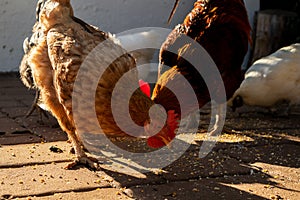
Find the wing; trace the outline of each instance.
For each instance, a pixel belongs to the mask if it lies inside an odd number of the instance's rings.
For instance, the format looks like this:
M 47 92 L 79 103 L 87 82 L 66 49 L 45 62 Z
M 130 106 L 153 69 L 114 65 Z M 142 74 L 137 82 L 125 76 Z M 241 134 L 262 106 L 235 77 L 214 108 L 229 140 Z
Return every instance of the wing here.
M 97 45 L 96 39 L 81 30 L 77 30 L 73 28 L 68 28 L 70 27 L 62 25 L 54 28 L 49 31 L 47 35 L 47 41 L 49 58 L 53 69 L 53 80 L 54 86 L 56 90 L 56 94 L 60 102 L 63 106 L 68 116 L 71 116 L 72 112 L 72 96 L 73 86 L 80 66 L 89 52 Z
M 83 110 L 91 110 L 91 106 L 95 106 L 98 119 L 104 132 L 110 134 L 121 134 L 121 130 L 116 126 L 110 109 L 111 105 L 110 99 L 115 85 L 123 74 L 131 69 L 136 67 L 134 58 L 128 54 L 107 34 L 98 30 L 86 31 L 86 28 L 77 23 L 73 23 L 72 26 L 63 25 L 57 26 L 49 31 L 47 36 L 48 52 L 53 70 L 53 80 L 58 98 L 70 120 L 73 121 L 72 101 L 73 103 L 72 95 L 78 95 L 73 93 L 74 82 L 79 80 L 77 87 L 78 91 L 94 90 L 92 87 L 94 79 L 92 78 L 97 78 L 98 84 L 95 90 L 95 102 L 91 102 L 92 96 L 84 96 L 90 94 L 80 93 L 80 102 L 78 102 Z M 89 54 L 99 43 L 106 41 L 102 43 L 108 51 L 100 50 L 96 53 L 94 58 L 85 62 L 84 67 L 88 66 L 88 70 L 78 76 L 78 71 Z M 90 129 L 96 121 L 93 121 L 94 113 L 86 112 L 80 114 L 80 120 L 83 129 L 88 123 Z M 94 77 L 101 72 L 103 73 L 102 77 Z M 109 64 L 109 60 L 115 61 Z

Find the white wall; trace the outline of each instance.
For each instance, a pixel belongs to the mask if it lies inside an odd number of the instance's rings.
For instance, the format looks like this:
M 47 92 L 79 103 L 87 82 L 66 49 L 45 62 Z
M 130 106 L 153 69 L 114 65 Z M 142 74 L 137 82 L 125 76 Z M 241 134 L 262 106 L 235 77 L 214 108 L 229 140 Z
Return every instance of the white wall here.
M 181 22 L 185 16 L 192 7 L 194 1 L 190 0 L 181 0 L 180 6 L 175 15 L 171 24 L 167 26 L 166 22 L 175 0 L 83 0 L 72 0 L 71 2 L 74 8 L 75 15 L 85 21 L 101 28 L 102 30 L 116 33 L 133 28 L 149 26 L 173 28 L 175 24 Z M 35 20 L 35 8 L 37 0 L 0 0 L 0 71 L 17 71 L 19 63 L 23 54 L 22 45 L 24 38 L 30 35 L 32 26 Z M 249 8 L 253 11 L 253 2 L 258 2 L 258 0 L 246 0 L 249 4 Z

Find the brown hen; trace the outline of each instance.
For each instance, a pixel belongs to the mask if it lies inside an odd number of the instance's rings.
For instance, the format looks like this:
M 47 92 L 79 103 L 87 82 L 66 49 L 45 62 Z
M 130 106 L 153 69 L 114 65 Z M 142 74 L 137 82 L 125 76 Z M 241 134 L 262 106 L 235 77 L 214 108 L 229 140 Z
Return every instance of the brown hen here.
M 74 162 L 66 167 L 71 167 L 77 163 L 83 163 L 93 168 L 97 168 L 97 161 L 87 156 L 83 149 L 81 138 L 74 120 L 73 105 L 74 104 L 73 91 L 74 85 L 81 66 L 91 51 L 98 45 L 103 43 L 106 49 L 111 50 L 108 53 L 99 51 L 95 56 L 99 62 L 89 62 L 85 63 L 89 68 L 82 72 L 87 76 L 84 81 L 77 83 L 78 89 L 76 95 L 80 96 L 84 91 L 93 90 L 91 83 L 92 76 L 100 70 L 105 71 L 101 77 L 97 77 L 98 83 L 95 91 L 92 91 L 96 101 L 91 103 L 91 99 L 82 96 L 75 104 L 83 106 L 85 110 L 92 110 L 91 106 L 95 108 L 97 118 L 102 130 L 100 134 L 105 134 L 109 136 L 123 136 L 129 134 L 120 129 L 114 118 L 112 111 L 112 96 L 115 85 L 125 73 L 131 71 L 133 74 L 130 79 L 125 79 L 124 89 L 133 82 L 138 85 L 137 73 L 135 59 L 122 48 L 118 43 L 115 38 L 108 33 L 104 32 L 93 26 L 87 24 L 73 15 L 73 10 L 69 0 L 48 0 L 43 2 L 38 19 L 38 25 L 40 32 L 36 46 L 27 54 L 27 61 L 30 65 L 34 84 L 41 94 L 41 99 L 47 108 L 58 121 L 61 127 L 68 135 L 75 150 L 76 158 Z M 134 132 L 138 132 L 143 129 L 143 125 L 150 126 L 149 110 L 155 103 L 137 87 L 131 96 L 130 101 L 126 103 L 126 99 L 121 96 L 117 97 L 121 121 L 127 122 L 130 117 L 138 126 L 132 127 L 128 124 L 124 123 L 125 129 Z M 80 115 L 80 123 L 84 125 L 82 131 L 89 130 L 92 122 L 93 115 L 83 111 Z M 130 116 L 124 114 L 123 110 L 129 108 Z M 168 133 L 168 124 L 160 131 Z M 107 63 L 110 58 L 117 58 L 111 63 Z M 142 128 L 136 130 L 135 127 Z

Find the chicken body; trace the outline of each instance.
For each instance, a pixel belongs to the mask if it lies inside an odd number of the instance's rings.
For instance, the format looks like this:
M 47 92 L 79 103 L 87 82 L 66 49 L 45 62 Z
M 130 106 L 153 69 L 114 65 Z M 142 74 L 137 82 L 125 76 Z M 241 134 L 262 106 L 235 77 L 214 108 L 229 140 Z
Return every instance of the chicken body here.
M 300 58 L 300 43 L 296 43 L 278 50 L 272 54 L 255 61 L 245 74 L 245 78 L 240 86 L 228 103 L 234 110 L 238 107 L 244 104 L 255 106 L 258 106 L 270 108 L 282 101 L 287 101 L 291 105 L 300 104 L 300 66 L 299 62 Z
M 159 78 L 153 93 L 152 99 L 157 103 L 161 104 L 168 110 L 173 110 L 182 117 L 184 117 L 195 110 L 200 108 L 211 100 L 209 92 L 205 82 L 203 78 L 191 64 L 181 57 L 182 54 L 193 56 L 193 49 L 189 47 L 189 44 L 177 48 L 177 55 L 168 51 L 168 50 L 177 46 L 183 41 L 182 35 L 190 37 L 201 45 L 209 54 L 215 63 L 223 80 L 227 97 L 228 100 L 239 86 L 242 80 L 241 65 L 248 48 L 248 43 L 250 36 L 250 27 L 246 10 L 242 0 L 197 0 L 192 11 L 186 17 L 183 23 L 177 26 L 170 34 L 162 46 L 160 52 L 160 57 Z M 179 76 L 184 76 L 193 88 L 198 100 L 198 104 L 190 104 L 189 107 L 181 112 L 179 102 L 174 94 L 166 86 L 170 83 L 178 93 L 183 96 L 187 95 L 182 83 L 177 82 Z M 218 95 L 220 88 L 220 83 L 213 84 L 213 92 Z M 224 106 L 225 102 L 218 101 L 218 99 L 214 99 L 219 105 Z M 201 59 L 197 61 L 201 64 Z
M 103 76 L 99 80 L 95 94 L 95 101 L 91 104 L 95 106 L 98 121 L 102 129 L 102 133 L 111 136 L 121 136 L 128 135 L 115 123 L 111 107 L 111 100 L 114 87 L 120 78 L 127 72 L 133 70 L 134 75 L 131 81 L 138 83 L 138 78 L 137 73 L 135 60 L 131 55 L 125 52 L 115 39 L 109 34 L 87 24 L 73 15 L 73 11 L 69 0 L 46 0 L 40 11 L 38 24 L 41 29 L 41 33 L 35 48 L 31 49 L 27 59 L 31 66 L 33 81 L 41 93 L 41 98 L 46 107 L 58 121 L 61 127 L 67 134 L 73 145 L 77 157 L 74 163 L 67 167 L 71 167 L 78 162 L 86 164 L 93 168 L 97 167 L 95 161 L 87 157 L 82 147 L 83 147 L 73 116 L 72 103 L 73 88 L 79 70 L 86 57 L 99 44 L 105 41 L 106 48 L 111 49 L 110 56 L 118 58 L 107 67 L 107 62 L 105 62 L 107 54 L 97 53 L 97 59 L 104 62 L 90 63 L 89 73 L 93 74 L 93 70 L 104 70 Z M 128 106 L 128 102 L 123 102 L 122 98 L 119 98 L 120 109 L 129 109 L 130 115 L 133 121 L 138 125 L 143 127 L 145 124 L 149 124 L 149 119 L 148 110 L 155 103 L 138 88 L 132 95 Z M 89 126 L 90 120 L 93 116 L 90 116 L 86 113 L 80 113 L 82 122 Z M 86 105 L 86 109 L 92 109 L 89 107 L 91 99 L 80 98 L 80 105 Z M 91 89 L 88 80 L 78 85 L 83 90 L 87 90 Z M 122 116 L 125 122 L 129 116 Z

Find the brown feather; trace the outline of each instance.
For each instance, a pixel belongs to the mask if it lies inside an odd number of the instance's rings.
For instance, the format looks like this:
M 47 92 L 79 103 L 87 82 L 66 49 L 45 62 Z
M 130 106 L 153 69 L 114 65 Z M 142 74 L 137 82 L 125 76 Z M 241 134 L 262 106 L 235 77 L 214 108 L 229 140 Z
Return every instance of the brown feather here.
M 170 97 L 170 93 L 164 87 L 175 80 L 176 73 L 184 76 L 190 83 L 194 89 L 198 99 L 199 105 L 190 105 L 195 109 L 204 105 L 211 100 L 208 90 L 204 81 L 200 74 L 196 71 L 192 65 L 179 56 L 183 53 L 192 55 L 193 50 L 187 46 L 184 48 L 179 48 L 176 54 L 168 52 L 169 49 L 177 44 L 182 40 L 181 35 L 186 35 L 199 43 L 207 51 L 214 61 L 219 70 L 224 82 L 227 98 L 231 97 L 242 81 L 241 66 L 248 47 L 248 43 L 250 36 L 250 27 L 246 10 L 242 0 L 197 0 L 192 11 L 186 17 L 182 24 L 178 25 L 170 34 L 162 46 L 160 52 L 160 60 L 159 79 L 154 91 L 152 98 L 157 103 L 161 103 L 165 106 L 175 110 L 178 105 L 174 97 Z M 173 83 L 177 90 L 184 95 L 185 89 L 180 83 Z M 219 91 L 219 86 L 215 84 L 215 92 Z M 185 110 L 182 114 L 184 115 L 189 113 L 189 110 Z M 166 66 L 172 67 L 170 69 Z
M 97 59 L 104 62 L 94 63 L 90 63 L 89 74 L 95 74 L 99 69 L 106 70 L 100 79 L 95 94 L 95 106 L 97 117 L 102 129 L 102 134 L 106 134 L 112 136 L 128 135 L 120 129 L 114 120 L 111 109 L 111 99 L 115 84 L 127 72 L 136 68 L 135 59 L 116 43 L 114 38 L 109 34 L 94 27 L 75 17 L 69 0 L 47 0 L 43 5 L 40 12 L 38 25 L 42 33 L 35 48 L 30 51 L 27 58 L 31 66 L 33 79 L 37 88 L 41 91 L 41 98 L 47 108 L 58 121 L 62 129 L 66 131 L 73 144 L 76 154 L 79 158 L 86 157 L 81 148 L 82 144 L 78 135 L 73 117 L 72 102 L 73 89 L 76 78 L 81 65 L 89 53 L 98 45 L 105 40 L 107 46 L 111 51 L 111 56 L 121 55 L 106 69 L 105 60 L 107 55 L 97 54 Z M 155 103 L 143 93 L 138 88 L 132 96 L 129 104 L 129 108 L 132 119 L 141 126 L 149 122 L 148 110 Z M 81 119 L 88 127 L 93 116 L 89 116 L 85 113 L 81 113 Z M 78 102 L 87 108 L 85 109 L 91 109 L 90 99 L 82 97 L 82 102 Z M 90 85 L 89 81 L 91 77 L 80 77 L 85 78 L 86 84 L 79 85 L 79 89 L 86 90 Z M 121 97 L 119 104 L 122 105 L 122 109 L 128 109 L 127 104 Z M 128 81 L 138 83 L 138 77 L 136 72 L 133 79 Z M 128 116 L 120 116 L 124 117 L 124 121 L 128 120 Z

